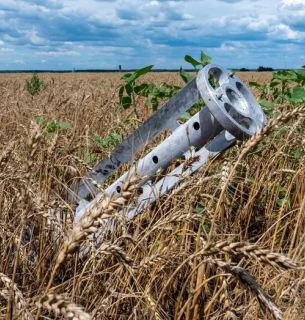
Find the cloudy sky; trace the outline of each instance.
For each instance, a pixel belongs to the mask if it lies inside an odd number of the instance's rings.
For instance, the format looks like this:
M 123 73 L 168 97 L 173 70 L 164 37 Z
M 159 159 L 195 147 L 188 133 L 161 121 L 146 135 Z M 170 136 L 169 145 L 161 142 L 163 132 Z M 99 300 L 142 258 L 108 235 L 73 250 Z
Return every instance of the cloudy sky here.
M 305 54 L 305 0 L 177 0 L 173 1 L 159 0 L 33 0 L 0 0 L 0 69 L 53 69 L 57 70 L 70 69 L 116 69 L 120 63 L 123 68 L 138 68 L 152 64 L 157 68 L 177 69 L 181 65 L 186 67 L 183 57 L 188 54 L 199 58 L 200 49 L 213 57 L 213 61 L 226 67 L 237 68 L 245 67 L 256 68 L 261 65 L 277 68 L 296 68 L 304 64 Z

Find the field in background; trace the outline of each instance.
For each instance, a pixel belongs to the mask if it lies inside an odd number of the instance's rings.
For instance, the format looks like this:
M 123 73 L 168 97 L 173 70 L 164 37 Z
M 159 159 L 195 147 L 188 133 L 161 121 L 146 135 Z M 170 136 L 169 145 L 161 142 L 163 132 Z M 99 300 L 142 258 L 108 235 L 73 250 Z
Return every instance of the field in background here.
M 45 85 L 37 95 L 31 96 L 23 89 L 30 74 L 0 74 L 0 150 L 0 269 L 0 318 L 34 319 L 37 312 L 54 319 L 55 315 L 45 310 L 60 311 L 65 318 L 89 319 L 88 313 L 95 319 L 248 319 L 304 319 L 305 291 L 304 265 L 305 203 L 304 113 L 290 115 L 291 106 L 284 101 L 276 110 L 279 121 L 273 124 L 283 131 L 269 136 L 271 129 L 249 144 L 238 144 L 213 161 L 176 189 L 145 210 L 137 219 L 126 221 L 117 215 L 120 205 L 108 204 L 104 206 L 115 219 L 115 233 L 104 232 L 98 245 L 86 237 L 94 231 L 83 226 L 71 237 L 75 206 L 67 201 L 67 190 L 75 180 L 82 176 L 100 159 L 109 154 L 119 141 L 115 140 L 105 145 L 92 138 L 91 132 L 100 139 L 120 135 L 123 139 L 134 130 L 132 110 L 121 110 L 116 114 L 121 75 L 116 73 L 99 74 L 72 73 L 68 74 L 39 74 Z M 160 86 L 165 82 L 170 85 L 183 85 L 178 73 L 149 73 L 142 80 Z M 272 73 L 245 72 L 236 74 L 245 82 L 270 83 Z M 145 105 L 145 97 L 138 97 L 137 104 L 140 120 L 144 122 L 152 113 L 151 106 Z M 85 255 L 70 247 L 85 241 L 90 249 Z M 128 194 L 122 201 L 126 204 L 133 196 L 133 182 L 128 181 L 125 186 Z M 58 264 L 57 256 L 64 244 L 64 260 Z M 112 179 L 118 178 L 129 166 L 124 166 Z M 53 127 L 42 124 L 54 120 Z M 256 88 L 253 93 L 258 97 L 261 92 Z M 86 313 L 81 310 L 76 305 L 84 306 Z M 147 154 L 151 145 L 142 151 Z M 40 124 L 32 120 L 38 116 Z M 282 127 L 282 120 L 290 122 Z

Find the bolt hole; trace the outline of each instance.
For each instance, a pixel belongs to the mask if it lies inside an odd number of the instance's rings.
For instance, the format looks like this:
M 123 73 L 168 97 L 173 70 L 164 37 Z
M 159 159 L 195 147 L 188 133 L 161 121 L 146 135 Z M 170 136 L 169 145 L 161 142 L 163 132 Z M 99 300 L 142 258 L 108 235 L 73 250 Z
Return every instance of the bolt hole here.
M 200 124 L 198 122 L 194 122 L 193 127 L 195 130 L 199 130 L 200 128 Z
M 116 188 L 117 193 L 120 193 L 121 192 L 121 188 L 122 187 L 118 186 Z
M 158 162 L 159 161 L 157 156 L 153 156 L 152 160 L 153 162 L 153 163 L 157 164 Z

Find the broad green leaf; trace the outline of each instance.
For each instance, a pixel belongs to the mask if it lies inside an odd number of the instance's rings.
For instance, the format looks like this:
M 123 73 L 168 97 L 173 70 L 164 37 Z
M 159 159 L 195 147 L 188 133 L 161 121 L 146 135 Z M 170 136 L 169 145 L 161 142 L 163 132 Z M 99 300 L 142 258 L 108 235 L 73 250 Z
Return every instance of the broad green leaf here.
M 147 99 L 149 100 L 146 100 L 145 104 L 148 105 L 152 103 L 151 99 Z
M 139 95 L 142 95 L 146 97 L 148 96 L 148 92 L 145 91 L 148 89 L 148 84 L 144 83 L 140 85 L 135 87 L 134 90 L 135 93 Z
M 121 80 L 123 80 L 128 83 L 133 80 L 132 79 L 133 74 L 129 73 L 126 74 L 121 77 Z
M 291 96 L 292 99 L 298 102 L 302 102 L 305 101 L 305 90 L 302 86 L 298 85 L 296 86 L 292 89 Z
M 202 51 L 201 52 L 201 63 L 204 67 L 205 66 L 211 63 L 212 58 L 208 56 Z
M 263 87 L 263 84 L 262 84 L 255 82 L 249 82 L 249 85 L 252 86 L 259 88 Z
M 300 70 L 294 69 L 296 70 L 291 70 L 298 76 L 296 77 L 300 80 L 305 80 L 305 70 Z
M 100 145 L 105 146 L 107 144 L 106 141 L 99 137 L 94 134 L 95 133 L 89 132 L 89 137 L 90 137 L 94 140 Z
M 162 87 L 160 87 L 158 91 L 160 92 L 158 93 L 162 93 L 166 91 L 167 87 L 167 85 L 165 84 L 163 84 Z
M 62 129 L 68 129 L 70 126 L 68 123 L 64 122 L 60 123 L 59 122 L 59 127 Z
M 152 107 L 154 108 L 152 108 L 154 112 L 157 111 L 158 107 L 158 101 L 156 97 L 154 97 L 151 99 Z
M 87 163 L 87 164 L 92 162 L 94 158 L 94 154 L 92 154 L 88 155 L 85 159 L 84 162 Z
M 276 86 L 280 84 L 280 82 L 277 82 L 275 81 L 268 84 L 268 86 L 272 89 L 276 87 Z
M 273 79 L 277 79 L 283 81 L 292 81 L 297 79 L 297 77 L 295 73 L 287 71 L 277 71 L 279 72 L 274 72 L 273 75 Z
M 134 73 L 135 77 L 135 79 L 139 78 L 140 76 L 144 75 L 150 71 L 153 67 L 153 65 L 149 65 L 151 66 L 148 66 L 138 70 Z
M 114 140 L 121 140 L 122 138 L 122 136 L 120 135 L 111 135 L 110 137 Z
M 122 100 L 122 105 L 125 110 L 129 108 L 132 102 L 132 101 L 131 97 L 127 96 L 128 97 L 123 97 Z
M 269 109 L 274 109 L 274 108 L 273 104 L 268 101 L 264 100 L 260 100 L 259 103 L 262 107 L 271 108 Z
M 301 67 L 305 69 L 305 65 L 304 65 Z
M 149 84 L 148 88 L 150 96 L 151 95 L 155 95 L 155 94 L 157 90 L 156 86 L 153 84 Z
M 122 86 L 119 91 L 119 97 L 120 103 L 121 103 L 124 92 L 125 87 L 123 86 Z
M 184 71 L 182 67 L 180 69 L 180 75 L 184 82 L 187 83 L 191 81 L 191 80 L 195 77 L 188 74 L 188 73 Z
M 190 56 L 188 55 L 186 55 L 184 59 L 185 59 L 185 61 L 191 64 L 192 64 L 192 65 L 196 70 L 196 66 L 201 65 L 201 62 L 199 62 Z
M 277 202 L 278 205 L 281 206 L 283 205 L 285 199 L 278 199 Z
M 35 119 L 36 123 L 41 124 L 44 126 L 46 126 L 48 124 L 47 121 L 44 120 L 38 117 L 34 117 L 34 121 Z
M 129 83 L 128 82 L 125 86 L 125 89 L 128 95 L 131 96 L 131 95 L 133 91 L 133 86 Z

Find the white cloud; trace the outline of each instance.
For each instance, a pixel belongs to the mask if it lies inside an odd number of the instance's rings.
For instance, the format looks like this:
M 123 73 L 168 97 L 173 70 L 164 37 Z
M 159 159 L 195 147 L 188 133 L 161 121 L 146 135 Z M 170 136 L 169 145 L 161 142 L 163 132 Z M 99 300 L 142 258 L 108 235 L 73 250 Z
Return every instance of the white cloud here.
M 15 50 L 11 48 L 1 48 L 0 51 L 3 52 L 14 52 Z
M 0 45 L 4 45 L 4 42 L 0 40 Z
M 23 60 L 15 60 L 14 63 L 21 64 L 25 64 Z
M 48 52 L 36 52 L 35 54 L 39 56 L 52 56 L 56 57 L 65 56 L 78 56 L 82 55 L 78 52 L 74 51 L 50 51 Z
M 47 62 L 47 60 L 42 60 L 41 63 L 43 63 Z
M 300 32 L 294 31 L 288 26 L 283 24 L 279 24 L 281 25 L 277 25 L 270 28 L 269 33 L 269 37 L 273 38 L 271 39 L 284 40 L 300 40 L 302 39 L 302 35 Z
M 298 10 L 305 9 L 305 1 L 303 0 L 282 0 L 278 6 L 279 9 L 282 10 Z

